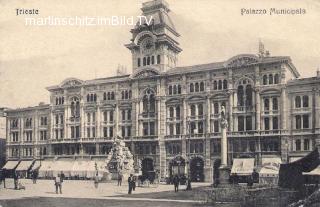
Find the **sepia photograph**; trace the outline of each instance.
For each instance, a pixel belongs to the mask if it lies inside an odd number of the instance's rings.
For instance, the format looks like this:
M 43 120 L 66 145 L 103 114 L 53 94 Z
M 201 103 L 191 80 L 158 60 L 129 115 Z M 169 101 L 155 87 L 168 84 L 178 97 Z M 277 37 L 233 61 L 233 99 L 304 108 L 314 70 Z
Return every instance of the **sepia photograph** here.
M 170 207 L 320 207 L 320 0 L 228 0 L 60 0 L 0 0 L 0 207 L 76 207 L 80 206 L 97 207 L 140 207 L 145 206 Z

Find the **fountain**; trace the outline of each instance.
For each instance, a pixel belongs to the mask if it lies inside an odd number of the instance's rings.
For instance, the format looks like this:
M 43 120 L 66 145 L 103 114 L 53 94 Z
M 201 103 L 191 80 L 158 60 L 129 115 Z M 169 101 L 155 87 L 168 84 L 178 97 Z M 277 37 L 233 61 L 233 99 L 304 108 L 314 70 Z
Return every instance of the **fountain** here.
M 129 147 L 126 147 L 122 137 L 118 136 L 114 139 L 114 141 L 111 150 L 107 156 L 106 162 L 108 170 L 108 180 L 112 179 L 113 180 L 118 178 L 118 174 L 122 174 L 124 179 L 126 179 L 130 174 L 134 173 L 134 161 L 133 156 L 128 148 Z

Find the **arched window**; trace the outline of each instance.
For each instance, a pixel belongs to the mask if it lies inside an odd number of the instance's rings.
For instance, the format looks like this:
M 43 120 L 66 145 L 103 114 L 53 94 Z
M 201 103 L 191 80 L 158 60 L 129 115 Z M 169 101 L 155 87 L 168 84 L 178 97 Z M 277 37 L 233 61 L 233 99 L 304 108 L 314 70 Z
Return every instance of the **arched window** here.
M 143 66 L 146 66 L 146 57 L 144 57 L 143 60 Z
M 150 57 L 148 55 L 147 60 L 147 65 L 150 65 Z
M 272 119 L 273 123 L 273 129 L 276 130 L 278 129 L 278 117 L 273 117 L 273 121 Z
M 221 90 L 222 88 L 222 82 L 223 81 L 219 80 L 218 85 L 218 89 Z
M 275 96 L 272 100 L 273 102 L 273 110 L 278 110 L 278 100 Z
M 137 65 L 139 68 L 141 64 L 140 59 L 139 57 L 137 60 Z
M 93 102 L 94 100 L 94 95 L 92 93 L 90 96 L 90 101 Z
M 155 98 L 154 94 L 151 94 L 150 97 L 149 101 L 150 99 L 150 112 L 155 112 Z
M 114 100 L 115 99 L 115 95 L 114 92 L 111 92 L 111 100 Z
M 269 84 L 273 84 L 273 75 L 271 74 L 269 74 Z
M 197 81 L 195 84 L 195 92 L 199 92 L 199 83 Z
M 216 101 L 214 104 L 214 114 L 218 114 L 219 112 L 219 105 Z
M 160 64 L 161 60 L 160 62 L 161 58 L 160 60 L 160 55 L 157 55 L 157 64 Z
M 267 85 L 268 83 L 268 79 L 267 75 L 264 75 L 263 78 L 263 85 Z
M 88 93 L 87 98 L 87 102 L 90 102 L 90 95 Z
M 124 99 L 125 99 L 125 92 L 123 90 L 121 93 L 121 98 Z
M 203 116 L 203 106 L 204 105 L 200 104 L 198 106 L 198 114 L 199 116 Z
M 296 96 L 295 99 L 295 108 L 301 108 L 301 97 L 300 96 Z
M 269 100 L 270 99 L 266 98 L 264 100 L 264 109 L 265 111 L 269 111 Z
M 171 107 L 169 109 L 169 117 L 172 118 L 174 117 L 174 109 L 175 108 Z
M 103 94 L 103 100 L 106 100 L 107 99 L 107 95 L 105 91 Z
M 125 91 L 125 99 L 128 99 L 129 97 L 128 91 Z
M 192 104 L 190 107 L 191 115 L 193 117 L 195 117 L 196 114 L 195 109 L 195 105 Z
M 56 97 L 56 105 L 58 105 L 58 97 Z
M 169 95 L 172 95 L 172 86 L 170 84 L 169 89 Z
M 279 84 L 279 74 L 275 74 L 274 79 L 274 84 Z
M 217 90 L 217 81 L 214 81 L 214 90 Z
M 203 147 L 203 143 L 199 143 L 199 153 L 203 153 L 204 149 Z
M 181 85 L 178 85 L 178 94 L 181 94 Z
M 240 106 L 244 106 L 244 92 L 243 87 L 244 86 L 240 85 L 239 84 L 237 93 L 238 101 L 238 105 Z
M 111 100 L 111 93 L 109 91 L 107 94 L 107 99 L 110 100 Z
M 122 110 L 122 120 L 126 120 L 125 115 L 125 110 Z
M 154 56 L 152 56 L 151 59 L 151 63 L 153 66 L 154 62 Z
M 177 86 L 175 84 L 173 87 L 173 94 L 177 94 Z
M 224 80 L 223 83 L 223 89 L 227 89 L 228 87 L 228 85 L 227 80 Z
M 248 106 L 252 106 L 252 97 L 253 99 L 252 93 L 252 89 L 251 85 L 247 85 L 246 88 L 246 105 Z
M 303 107 L 309 107 L 309 98 L 306 94 L 304 97 L 303 95 Z
M 76 101 L 76 107 L 75 116 L 78 117 L 80 116 L 80 102 L 78 101 Z
M 59 106 L 62 102 L 62 101 L 61 97 L 59 97 L 59 102 L 58 100 L 59 104 Z
M 62 104 L 64 104 L 64 97 L 62 97 Z
M 132 97 L 132 92 L 133 91 L 129 90 L 129 99 L 133 98 Z
M 98 95 L 94 94 L 94 102 L 98 101 L 97 100 L 97 96 Z
M 194 84 L 192 83 L 190 83 L 190 92 L 194 92 Z
M 155 107 L 156 102 L 155 101 L 155 97 L 152 90 L 148 89 L 145 91 L 145 95 L 143 97 L 143 112 L 148 113 L 150 112 L 153 113 L 155 112 L 156 105 Z
M 204 82 L 200 82 L 200 91 L 204 91 Z

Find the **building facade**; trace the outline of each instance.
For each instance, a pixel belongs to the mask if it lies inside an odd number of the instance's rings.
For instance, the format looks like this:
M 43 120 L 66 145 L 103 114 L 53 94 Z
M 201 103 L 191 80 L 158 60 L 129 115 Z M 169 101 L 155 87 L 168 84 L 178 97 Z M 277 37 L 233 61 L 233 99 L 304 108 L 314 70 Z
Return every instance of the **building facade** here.
M 137 25 L 131 30 L 132 38 L 126 46 L 132 53 L 132 74 L 89 80 L 81 80 L 74 78 L 66 79 L 57 85 L 48 87 L 50 94 L 50 104 L 20 109 L 8 110 L 7 133 L 7 156 L 8 160 L 27 159 L 52 159 L 82 157 L 106 157 L 111 148 L 114 136 L 121 135 L 133 154 L 136 162 L 141 159 L 144 171 L 158 170 L 162 178 L 181 171 L 189 172 L 193 180 L 212 181 L 214 164 L 220 159 L 220 111 L 224 106 L 228 123 L 228 162 L 231 166 L 233 158 L 255 158 L 255 165 L 260 166 L 262 158 L 281 157 L 284 163 L 305 155 L 314 149 L 320 142 L 320 75 L 310 78 L 302 78 L 288 56 L 272 56 L 267 53 L 235 55 L 226 61 L 185 67 L 177 67 L 178 55 L 182 50 L 179 45 L 179 35 L 172 21 L 168 4 L 163 0 L 157 0 L 143 3 L 142 14 L 148 17 L 153 16 L 152 24 Z

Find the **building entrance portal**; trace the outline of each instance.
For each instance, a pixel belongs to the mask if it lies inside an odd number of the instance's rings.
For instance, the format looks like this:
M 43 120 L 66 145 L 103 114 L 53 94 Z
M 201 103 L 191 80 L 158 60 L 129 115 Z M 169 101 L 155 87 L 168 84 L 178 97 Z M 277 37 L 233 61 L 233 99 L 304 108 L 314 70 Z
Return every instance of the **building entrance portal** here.
M 190 162 L 190 178 L 192 182 L 203 182 L 204 180 L 204 162 L 202 158 L 196 157 L 197 158 L 193 158 Z
M 186 172 L 185 174 L 186 164 L 185 159 L 180 156 L 177 157 L 172 160 L 171 160 L 169 168 L 170 170 L 170 177 L 172 177 L 176 175 L 180 176 L 178 177 L 185 176 Z
M 142 174 L 143 180 L 147 179 L 151 181 L 152 183 L 155 178 L 154 164 L 152 159 L 150 158 L 146 158 L 142 160 Z

